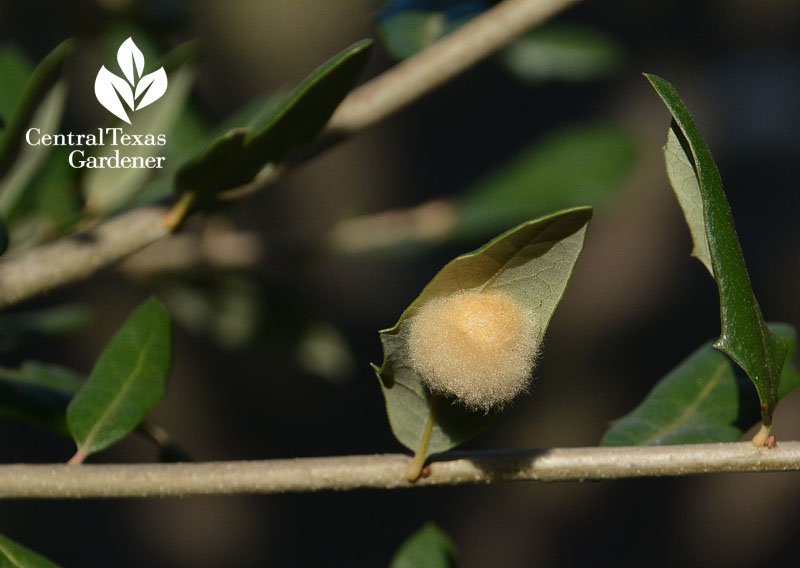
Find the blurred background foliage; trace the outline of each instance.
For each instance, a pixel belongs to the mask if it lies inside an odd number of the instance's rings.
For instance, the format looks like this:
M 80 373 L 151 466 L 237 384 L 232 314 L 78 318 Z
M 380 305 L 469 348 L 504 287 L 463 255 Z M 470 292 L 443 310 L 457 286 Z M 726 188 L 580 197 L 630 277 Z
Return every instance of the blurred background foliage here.
M 716 291 L 701 265 L 688 257 L 691 242 L 664 173 L 662 153 L 668 117 L 640 73 L 653 71 L 676 84 L 700 125 L 721 170 L 757 295 L 767 318 L 800 323 L 795 291 L 800 265 L 785 256 L 800 239 L 796 216 L 800 167 L 795 140 L 800 123 L 799 5 L 791 0 L 762 3 L 737 0 L 617 2 L 579 4 L 381 125 L 331 150 L 265 191 L 125 261 L 118 269 L 0 314 L 0 366 L 13 369 L 30 360 L 56 363 L 86 374 L 108 338 L 142 299 L 155 292 L 176 320 L 175 363 L 167 397 L 152 416 L 197 460 L 278 458 L 400 451 L 387 426 L 379 387 L 367 363 L 381 360 L 377 330 L 390 325 L 444 262 L 523 220 L 563 207 L 588 203 L 597 207 L 583 255 L 549 332 L 531 396 L 522 398 L 468 448 L 503 448 L 597 445 L 609 421 L 629 411 L 662 376 L 719 331 Z M 417 491 L 150 501 L 10 502 L 0 504 L 0 532 L 67 566 L 386 566 L 399 543 L 430 519 L 451 535 L 463 566 L 627 564 L 644 557 L 668 566 L 692 557 L 697 564 L 770 565 L 792 551 L 799 499 L 790 475 L 740 475 L 588 484 L 440 488 Z M 62 131 L 84 132 L 112 124 L 93 94 L 94 74 L 131 34 L 151 65 L 173 65 L 168 93 L 146 126 L 168 134 L 168 170 L 160 177 L 141 177 L 141 171 L 71 170 L 61 147 L 29 152 L 13 176 L 4 176 L 0 212 L 14 251 L 43 242 L 95 218 L 169 195 L 174 168 L 249 107 L 294 85 L 334 53 L 364 37 L 379 38 L 364 78 L 372 77 L 451 31 L 495 2 L 445 0 L 343 1 L 81 0 L 74 2 L 0 0 L 0 115 L 6 121 L 32 68 L 65 38 L 77 39 L 64 73 L 69 88 L 57 82 L 45 99 Z M 73 451 L 71 442 L 29 426 L 2 419 L 3 462 L 65 461 Z M 95 459 L 126 462 L 155 460 L 153 447 L 135 436 Z M 778 439 L 800 438 L 797 394 L 784 401 L 775 416 Z

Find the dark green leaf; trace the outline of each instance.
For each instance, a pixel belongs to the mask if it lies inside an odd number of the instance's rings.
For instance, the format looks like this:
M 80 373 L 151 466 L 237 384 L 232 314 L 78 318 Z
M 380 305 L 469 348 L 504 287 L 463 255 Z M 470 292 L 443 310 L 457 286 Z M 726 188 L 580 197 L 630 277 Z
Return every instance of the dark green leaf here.
M 6 174 L 13 163 L 22 146 L 24 138 L 24 132 L 42 103 L 56 85 L 61 75 L 63 64 L 73 48 L 73 43 L 70 39 L 58 46 L 36 67 L 26 84 L 23 92 L 11 115 L 7 117 L 8 123 L 6 127 L 0 134 L 0 179 Z
M 744 433 L 759 420 L 758 397 L 749 378 L 725 355 L 708 343 L 700 348 L 658 382 L 641 404 L 629 414 L 616 421 L 606 433 L 601 444 L 605 446 L 638 445 L 656 445 L 725 442 L 739 441 Z M 796 332 L 790 325 L 771 323 L 770 327 L 780 340 L 789 346 L 780 382 L 779 397 L 785 396 L 800 384 L 800 376 L 794 366 L 794 357 L 796 346 Z
M 105 348 L 96 363 L 87 381 L 74 397 L 67 410 L 67 420 L 70 431 L 78 446 L 78 455 L 85 456 L 103 449 L 123 438 L 140 423 L 164 395 L 171 362 L 171 323 L 166 311 L 156 299 L 150 299 L 134 312 Z
M 456 564 L 456 547 L 448 535 L 433 523 L 427 523 L 408 538 L 397 551 L 390 562 L 390 568 L 454 568 Z
M 278 162 L 290 153 L 311 141 L 324 126 L 340 102 L 352 88 L 368 60 L 372 42 L 364 39 L 338 54 L 311 74 L 290 94 L 278 101 L 271 100 L 251 124 L 229 130 L 179 169 L 176 179 L 177 195 L 193 191 L 201 200 L 222 191 L 248 184 L 268 164 Z
M 715 346 L 733 359 L 748 375 L 755 385 L 760 399 L 762 420 L 765 426 L 770 427 L 777 399 L 778 387 L 787 347 L 767 327 L 752 289 L 728 202 L 723 191 L 720 174 L 708 148 L 688 110 L 671 84 L 655 75 L 645 75 L 673 116 L 671 129 L 673 137 L 665 149 L 665 156 L 675 192 L 681 196 L 679 200 L 686 210 L 698 209 L 702 203 L 703 231 L 700 226 L 697 213 L 687 216 L 695 246 L 695 253 L 702 259 L 703 240 L 707 244 L 711 271 L 717 283 L 720 299 L 722 333 Z M 696 177 L 696 183 L 687 177 L 686 162 L 691 165 Z
M 18 544 L 2 535 L 0 535 L 0 568 L 58 568 L 58 566 L 47 559 L 32 551 Z
M 624 50 L 614 38 L 600 31 L 579 26 L 559 24 L 540 27 L 511 44 L 502 54 L 503 62 L 509 70 L 522 80 L 530 82 L 540 82 L 545 80 L 582 81 L 603 78 L 612 74 L 620 68 L 624 58 Z
M 597 206 L 618 187 L 622 179 L 631 169 L 635 160 L 634 145 L 629 135 L 609 125 L 589 124 L 559 129 L 525 150 L 511 161 L 468 190 L 458 203 L 458 218 L 456 237 L 473 238 L 494 234 L 500 229 L 554 210 L 586 204 Z
M 583 246 L 586 226 L 591 217 L 591 208 L 584 207 L 563 211 L 525 223 L 496 238 L 476 251 L 460 256 L 446 265 L 424 289 L 420 295 L 404 312 L 395 326 L 380 332 L 384 353 L 382 368 L 374 367 L 379 378 L 385 399 L 390 425 L 399 442 L 414 451 L 419 443 L 430 408 L 431 395 L 420 376 L 407 359 L 407 338 L 409 322 L 421 305 L 433 299 L 472 289 L 501 289 L 534 315 L 538 326 L 537 335 L 542 337 L 561 297 Z M 428 448 L 428 454 L 445 451 L 475 436 L 491 422 L 494 413 L 469 410 L 463 405 L 446 400 L 439 404 L 437 419 Z
M 73 395 L 83 383 L 82 377 L 73 371 L 59 366 L 30 361 L 25 363 L 20 370 L 0 369 L 0 416 L 22 421 L 51 431 L 61 435 L 69 435 L 65 415 L 66 408 Z

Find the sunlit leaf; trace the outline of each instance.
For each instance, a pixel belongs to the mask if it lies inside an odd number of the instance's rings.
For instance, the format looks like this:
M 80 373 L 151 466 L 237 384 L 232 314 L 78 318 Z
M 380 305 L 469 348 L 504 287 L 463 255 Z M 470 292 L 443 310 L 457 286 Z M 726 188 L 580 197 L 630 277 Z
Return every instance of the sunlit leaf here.
M 656 445 L 725 442 L 737 442 L 760 418 L 757 394 L 750 380 L 726 355 L 715 349 L 710 342 L 700 348 L 658 382 L 641 404 L 632 412 L 616 421 L 603 438 L 602 445 L 610 446 L 631 445 Z M 800 384 L 800 376 L 795 368 L 796 332 L 791 326 L 784 324 L 771 324 L 770 328 L 783 341 L 790 345 L 780 381 L 779 398 L 787 395 Z
M 164 396 L 171 362 L 171 322 L 166 311 L 156 299 L 150 299 L 134 312 L 106 346 L 96 363 L 87 381 L 74 397 L 67 410 L 67 420 L 70 431 L 78 446 L 77 456 L 83 457 L 101 450 L 120 440 L 138 425 Z
M 407 339 L 411 319 L 422 305 L 431 300 L 464 291 L 481 289 L 502 290 L 524 309 L 531 312 L 537 323 L 537 336 L 543 337 L 548 324 L 563 294 L 583 245 L 587 223 L 591 217 L 591 208 L 584 207 L 563 211 L 525 223 L 498 237 L 476 251 L 460 256 L 446 265 L 424 289 L 417 299 L 406 309 L 395 326 L 380 332 L 384 353 L 383 366 L 375 368 L 384 394 L 389 421 L 395 437 L 407 448 L 415 450 L 419 444 L 430 409 L 432 397 L 421 376 L 408 360 Z M 495 413 L 470 410 L 461 404 L 446 399 L 439 407 L 436 421 L 428 448 L 428 454 L 445 451 L 475 436 L 491 422 Z
M 0 534 L 0 568 L 58 568 L 57 565 L 40 555 Z
M 408 538 L 397 551 L 390 562 L 390 568 L 454 568 L 456 564 L 456 547 L 448 535 L 433 523 L 427 523 Z
M 671 136 L 665 149 L 665 158 L 673 187 L 684 210 L 690 212 L 687 218 L 695 245 L 695 253 L 704 263 L 715 278 L 719 292 L 722 330 L 715 347 L 728 355 L 744 370 L 754 383 L 760 399 L 762 421 L 767 428 L 771 425 L 783 365 L 788 345 L 770 331 L 765 322 L 751 286 L 729 205 L 725 196 L 719 171 L 704 140 L 685 105 L 672 85 L 663 79 L 653 75 L 645 75 L 672 114 Z M 687 163 L 692 166 L 695 176 L 694 181 L 688 173 Z M 702 210 L 702 225 L 696 212 Z
M 202 200 L 219 192 L 249 183 L 267 164 L 279 161 L 295 150 L 311 141 L 324 126 L 337 106 L 355 84 L 368 59 L 372 42 L 365 39 L 349 47 L 318 68 L 287 96 L 278 101 L 270 100 L 253 122 L 230 130 L 218 138 L 179 169 L 176 179 L 176 190 L 179 195 L 191 191 Z

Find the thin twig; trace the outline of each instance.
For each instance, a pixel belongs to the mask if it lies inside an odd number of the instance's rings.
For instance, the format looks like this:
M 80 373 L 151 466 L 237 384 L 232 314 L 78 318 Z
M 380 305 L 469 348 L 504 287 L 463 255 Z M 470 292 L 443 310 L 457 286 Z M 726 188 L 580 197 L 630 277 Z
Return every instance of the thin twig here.
M 373 125 L 454 77 L 533 27 L 580 0 L 505 0 L 472 21 L 456 32 L 407 61 L 389 70 L 351 93 L 340 105 L 330 120 L 325 133 L 329 141 L 337 141 Z M 111 265 L 146 246 L 169 235 L 164 223 L 165 208 L 149 207 L 121 215 L 89 231 L 24 252 L 0 260 L 0 308 L 14 304 L 60 286 L 85 279 L 104 267 Z M 253 184 L 261 187 L 272 184 L 280 176 L 275 176 L 269 182 Z M 318 153 L 328 146 L 321 144 L 313 150 Z M 305 160 L 315 154 L 311 153 L 301 156 Z
M 323 490 L 386 489 L 441 485 L 475 484 L 508 481 L 573 481 L 693 475 L 707 473 L 800 471 L 800 441 L 781 443 L 774 449 L 757 448 L 751 442 L 647 447 L 600 447 L 463 453 L 445 461 L 434 461 L 430 466 L 430 474 L 413 484 L 407 482 L 406 473 L 411 458 L 404 455 L 379 455 L 256 461 L 165 464 L 102 465 L 0 465 L 0 498 L 174 497 L 200 495 L 253 494 L 319 491 Z

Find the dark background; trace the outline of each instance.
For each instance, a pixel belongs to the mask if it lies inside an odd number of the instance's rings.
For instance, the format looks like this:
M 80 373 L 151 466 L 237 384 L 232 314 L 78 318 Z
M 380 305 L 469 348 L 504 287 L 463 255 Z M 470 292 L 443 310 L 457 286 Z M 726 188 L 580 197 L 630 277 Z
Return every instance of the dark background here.
M 701 264 L 689 258 L 691 242 L 664 173 L 662 150 L 668 124 L 667 112 L 640 73 L 653 72 L 673 82 L 694 114 L 720 167 L 754 285 L 767 319 L 799 323 L 800 305 L 796 298 L 800 163 L 796 141 L 800 125 L 800 5 L 793 1 L 705 0 L 583 3 L 557 18 L 612 33 L 626 48 L 625 68 L 611 78 L 592 82 L 525 85 L 488 60 L 379 126 L 308 163 L 272 189 L 225 213 L 225 226 L 256 237 L 259 262 L 247 275 L 228 269 L 225 275 L 251 289 L 263 332 L 243 346 L 230 346 L 177 325 L 170 393 L 153 415 L 197 460 L 260 459 L 401 451 L 389 430 L 378 385 L 367 363 L 381 359 L 377 330 L 391 325 L 443 262 L 472 247 L 440 247 L 423 256 L 345 257 L 310 254 L 307 244 L 323 238 L 336 221 L 347 215 L 408 206 L 462 190 L 554 126 L 598 118 L 624 127 L 636 141 L 638 161 L 619 192 L 597 209 L 576 273 L 551 324 L 531 395 L 521 398 L 467 448 L 597 446 L 609 421 L 631 410 L 661 376 L 719 331 L 717 292 Z M 159 500 L 15 501 L 0 503 L 0 532 L 66 566 L 232 566 L 383 566 L 406 536 L 431 519 L 456 541 L 462 566 L 708 565 L 763 566 L 794 558 L 800 496 L 797 474 L 751 474 L 577 484 L 526 484 L 389 491 Z M 35 61 L 68 36 L 80 40 L 64 129 L 84 130 L 105 120 L 89 89 L 104 34 L 120 24 L 147 29 L 163 52 L 186 39 L 201 38 L 204 51 L 192 104 L 212 124 L 253 97 L 298 80 L 329 56 L 362 37 L 375 37 L 375 2 L 345 0 L 197 2 L 115 1 L 43 2 L 0 2 L 0 42 L 15 42 Z M 170 282 L 130 264 L 14 309 L 27 310 L 73 301 L 91 305 L 95 323 L 79 336 L 33 341 L 3 364 L 34 357 L 88 371 L 102 346 L 134 307 L 150 294 L 168 294 Z M 326 321 L 346 338 L 355 365 L 334 381 L 299 368 L 284 354 L 296 321 L 311 318 Z M 0 462 L 64 462 L 73 452 L 72 442 L 5 419 L 0 422 Z M 91 461 L 129 462 L 154 460 L 155 449 L 135 436 Z M 800 401 L 795 393 L 778 407 L 775 420 L 778 440 L 800 437 Z M 378 42 L 366 78 L 394 64 Z M 205 282 L 221 273 L 194 267 L 193 277 Z

